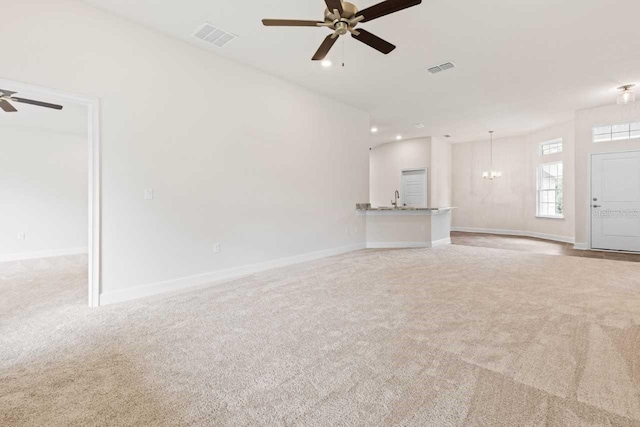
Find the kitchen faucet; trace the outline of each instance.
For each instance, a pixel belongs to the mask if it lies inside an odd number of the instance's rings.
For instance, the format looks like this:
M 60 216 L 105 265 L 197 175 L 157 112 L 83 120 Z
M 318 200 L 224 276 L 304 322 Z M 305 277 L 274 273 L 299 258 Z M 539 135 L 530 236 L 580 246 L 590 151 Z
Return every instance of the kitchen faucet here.
M 398 201 L 400 197 L 399 192 L 400 191 L 396 190 L 394 195 L 395 199 L 395 201 L 392 201 L 391 203 L 396 209 L 398 206 Z

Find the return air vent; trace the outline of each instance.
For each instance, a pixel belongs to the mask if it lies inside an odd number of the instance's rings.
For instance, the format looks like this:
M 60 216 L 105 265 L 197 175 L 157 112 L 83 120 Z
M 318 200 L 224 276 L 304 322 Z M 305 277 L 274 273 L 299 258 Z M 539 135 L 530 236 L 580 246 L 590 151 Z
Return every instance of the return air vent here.
M 451 62 L 447 62 L 433 67 L 428 68 L 427 71 L 432 74 L 435 74 L 455 68 L 455 64 Z
M 233 40 L 237 38 L 238 36 L 220 29 L 217 27 L 209 23 L 206 23 L 199 27 L 193 35 L 196 38 L 209 44 L 214 45 L 218 47 L 222 47 Z

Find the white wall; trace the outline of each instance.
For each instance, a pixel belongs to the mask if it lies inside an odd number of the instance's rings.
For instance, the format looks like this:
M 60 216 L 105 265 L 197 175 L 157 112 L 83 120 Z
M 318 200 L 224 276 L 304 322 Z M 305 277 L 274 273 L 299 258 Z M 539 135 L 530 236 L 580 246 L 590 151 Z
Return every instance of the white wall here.
M 574 122 L 572 121 L 543 129 L 528 135 L 528 145 L 527 152 L 531 159 L 528 163 L 533 165 L 532 174 L 537 178 L 537 166 L 541 164 L 562 161 L 564 169 L 563 186 L 564 219 L 536 218 L 536 193 L 527 201 L 526 230 L 539 234 L 564 237 L 573 242 L 575 235 L 575 152 Z M 544 156 L 538 156 L 539 143 L 561 138 L 563 142 L 563 153 Z M 535 180 L 533 186 L 534 190 L 536 186 Z
M 0 123 L 0 207 L 0 260 L 86 251 L 88 235 L 87 215 L 88 205 L 87 174 L 87 136 L 83 135 L 17 126 L 9 126 L 5 123 Z M 26 233 L 26 240 L 18 240 L 18 233 Z
M 391 206 L 396 189 L 401 193 L 401 183 L 402 169 L 417 169 L 424 168 L 428 169 L 428 183 L 431 182 L 430 172 L 431 160 L 431 138 L 419 138 L 415 139 L 394 142 L 381 145 L 374 148 L 370 151 L 370 202 L 374 207 L 381 206 Z M 429 190 L 427 199 L 430 200 L 431 195 Z
M 575 192 L 574 179 L 574 123 L 569 122 L 517 137 L 494 139 L 494 168 L 503 172 L 503 179 L 491 181 L 482 179 L 482 172 L 489 169 L 490 161 L 490 146 L 488 140 L 453 145 L 453 205 L 458 208 L 453 214 L 453 227 L 468 229 L 517 231 L 569 241 L 573 241 L 575 225 L 574 196 Z M 565 219 L 552 219 L 536 218 L 536 165 L 562 160 L 565 168 L 564 193 Z M 537 154 L 538 143 L 562 137 L 564 144 L 564 153 L 542 157 Z
M 6 78 L 96 97 L 101 99 L 102 177 L 102 293 L 107 293 L 159 282 L 318 251 L 364 244 L 364 225 L 353 207 L 368 198 L 368 175 L 369 119 L 368 114 L 187 44 L 172 39 L 82 3 L 70 0 L 0 0 L 0 8 L 6 16 L 29 18 L 7 20 L 0 28 L 0 50 L 10 61 L 0 61 L 0 75 Z M 154 188 L 156 200 L 143 201 L 143 188 Z M 213 254 L 213 244 L 220 241 L 222 252 Z
M 431 201 L 430 206 L 435 207 L 451 207 L 453 195 L 452 178 L 452 145 L 442 138 L 433 137 L 431 140 L 431 176 L 430 185 Z
M 576 213 L 575 233 L 577 246 L 587 247 L 590 230 L 590 222 L 589 217 L 591 213 L 590 188 L 590 154 L 632 150 L 640 150 L 640 139 L 633 140 L 605 142 L 594 144 L 592 140 L 592 126 L 607 125 L 632 121 L 640 121 L 640 102 L 627 105 L 611 105 L 577 111 L 575 121 L 576 148 L 575 153 L 576 175 L 576 197 L 575 201 Z

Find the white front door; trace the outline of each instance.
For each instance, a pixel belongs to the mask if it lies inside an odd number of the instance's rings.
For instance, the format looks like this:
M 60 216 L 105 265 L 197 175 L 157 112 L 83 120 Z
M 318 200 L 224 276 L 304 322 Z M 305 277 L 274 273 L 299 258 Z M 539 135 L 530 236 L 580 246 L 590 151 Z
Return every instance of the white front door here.
M 640 251 L 640 151 L 592 155 L 592 198 L 591 203 L 592 225 L 592 248 L 599 249 L 630 251 Z
M 426 169 L 420 169 L 418 170 L 412 170 L 402 171 L 402 177 L 401 184 L 402 188 L 401 197 L 401 201 L 404 206 L 413 207 L 426 207 Z

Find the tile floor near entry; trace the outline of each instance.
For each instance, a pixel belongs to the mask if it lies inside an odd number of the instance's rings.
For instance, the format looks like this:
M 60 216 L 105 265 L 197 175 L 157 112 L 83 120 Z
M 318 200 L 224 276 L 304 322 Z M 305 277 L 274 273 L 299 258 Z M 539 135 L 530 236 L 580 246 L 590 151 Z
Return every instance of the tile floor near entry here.
M 640 262 L 640 254 L 634 254 L 610 252 L 574 250 L 573 244 L 526 237 L 462 232 L 451 232 L 452 243 L 456 245 L 512 250 L 545 254 L 604 259 L 634 262 Z

